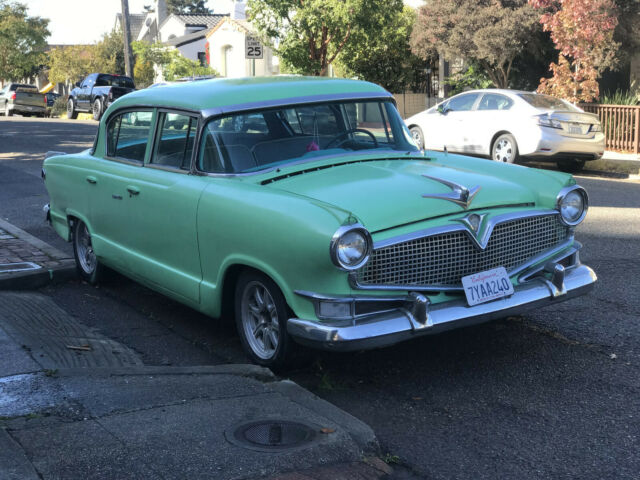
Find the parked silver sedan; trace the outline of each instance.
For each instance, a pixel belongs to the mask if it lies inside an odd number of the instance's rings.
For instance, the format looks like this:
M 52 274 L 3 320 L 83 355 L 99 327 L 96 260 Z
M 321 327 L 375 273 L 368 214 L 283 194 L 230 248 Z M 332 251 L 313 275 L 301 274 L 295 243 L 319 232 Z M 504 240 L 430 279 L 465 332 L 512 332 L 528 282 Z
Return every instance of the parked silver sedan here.
M 587 161 L 601 158 L 604 152 L 605 140 L 598 117 L 560 99 L 551 96 L 529 92 L 501 89 L 472 90 L 455 96 L 407 119 L 406 124 L 410 128 L 413 138 L 420 147 L 435 150 L 445 150 L 489 157 L 497 161 L 512 163 L 520 157 L 545 161 L 555 161 L 561 170 L 573 172 L 581 170 Z

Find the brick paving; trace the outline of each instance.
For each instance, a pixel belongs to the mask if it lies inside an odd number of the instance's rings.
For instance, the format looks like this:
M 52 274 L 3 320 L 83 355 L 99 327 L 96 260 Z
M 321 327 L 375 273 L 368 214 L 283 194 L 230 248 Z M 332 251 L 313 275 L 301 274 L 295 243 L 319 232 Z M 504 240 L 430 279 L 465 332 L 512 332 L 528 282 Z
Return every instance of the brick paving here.
M 22 281 L 29 275 L 40 275 L 45 281 L 47 277 L 52 280 L 54 272 L 63 271 L 67 272 L 73 268 L 74 262 L 69 256 L 6 221 L 0 219 L 0 288 L 12 288 L 12 280 L 16 280 L 15 284 L 18 285 L 18 279 Z M 16 270 L 11 264 L 25 263 L 26 261 L 35 264 L 40 268 L 25 270 Z

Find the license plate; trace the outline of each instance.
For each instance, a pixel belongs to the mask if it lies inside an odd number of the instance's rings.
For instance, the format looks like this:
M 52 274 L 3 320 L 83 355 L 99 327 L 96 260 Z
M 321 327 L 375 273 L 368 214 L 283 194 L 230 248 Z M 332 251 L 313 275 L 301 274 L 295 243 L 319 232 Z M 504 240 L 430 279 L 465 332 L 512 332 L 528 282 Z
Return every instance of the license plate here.
M 513 286 L 504 267 L 499 267 L 494 269 L 462 277 L 462 283 L 468 304 L 471 306 L 501 298 L 514 293 Z
M 569 133 L 574 134 L 582 134 L 582 128 L 579 126 L 569 126 Z

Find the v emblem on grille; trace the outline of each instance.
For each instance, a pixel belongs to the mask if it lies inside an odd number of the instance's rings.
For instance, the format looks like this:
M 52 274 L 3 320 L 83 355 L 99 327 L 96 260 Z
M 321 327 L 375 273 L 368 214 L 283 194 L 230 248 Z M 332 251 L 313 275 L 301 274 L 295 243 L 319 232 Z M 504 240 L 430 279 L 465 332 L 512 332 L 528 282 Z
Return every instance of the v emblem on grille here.
M 482 189 L 479 185 L 475 186 L 470 189 L 459 184 L 435 177 L 428 176 L 423 174 L 422 176 L 443 184 L 451 188 L 452 192 L 448 193 L 434 194 L 423 194 L 422 198 L 435 198 L 450 201 L 463 207 L 465 210 L 468 209 L 476 194 Z

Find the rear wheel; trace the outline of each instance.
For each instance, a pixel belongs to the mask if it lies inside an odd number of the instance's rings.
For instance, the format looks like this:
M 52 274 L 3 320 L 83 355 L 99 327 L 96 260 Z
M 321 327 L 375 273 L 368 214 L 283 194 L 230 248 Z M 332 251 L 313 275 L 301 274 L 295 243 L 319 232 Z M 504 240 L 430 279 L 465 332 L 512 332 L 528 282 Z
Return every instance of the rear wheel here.
M 514 137 L 510 134 L 503 134 L 497 137 L 492 146 L 491 155 L 492 160 L 505 163 L 514 163 L 518 157 L 518 148 Z
M 91 239 L 91 235 L 85 223 L 78 219 L 73 226 L 73 244 L 74 254 L 77 270 L 81 278 L 85 281 L 91 284 L 96 284 L 100 280 L 103 268 L 94 252 Z
M 102 115 L 102 103 L 100 99 L 96 98 L 94 101 L 92 108 L 93 119 L 97 121 L 99 121 Z
M 411 127 L 410 132 L 413 139 L 416 144 L 420 149 L 424 149 L 424 137 L 421 128 L 417 126 L 413 126 L 415 127 Z
M 244 350 L 254 363 L 268 367 L 276 368 L 284 366 L 289 358 L 293 343 L 287 332 L 288 309 L 283 295 L 278 287 L 271 279 L 260 273 L 252 271 L 245 271 L 238 278 L 235 295 L 235 314 L 236 324 Z
M 73 99 L 71 98 L 70 97 L 67 103 L 67 118 L 70 119 L 76 119 L 78 114 L 78 113 L 75 109 L 75 105 Z
M 559 170 L 569 173 L 575 173 L 579 172 L 584 168 L 585 164 L 585 160 L 575 159 L 564 159 L 562 160 L 558 160 L 557 163 Z

